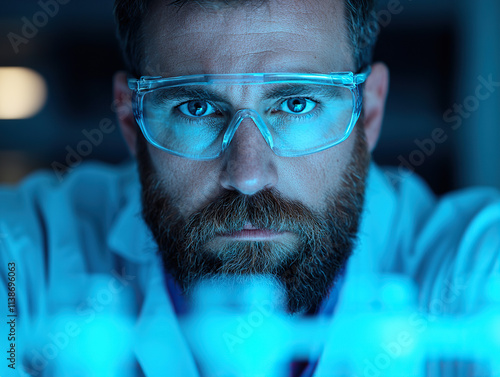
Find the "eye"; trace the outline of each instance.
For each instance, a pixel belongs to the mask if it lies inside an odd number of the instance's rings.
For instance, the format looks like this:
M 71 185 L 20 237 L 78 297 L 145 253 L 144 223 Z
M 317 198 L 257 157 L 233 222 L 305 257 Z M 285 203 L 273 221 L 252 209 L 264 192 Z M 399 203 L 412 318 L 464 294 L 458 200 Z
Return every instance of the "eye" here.
M 211 104 L 206 101 L 202 100 L 191 100 L 180 105 L 178 108 L 181 113 L 189 117 L 201 117 L 205 116 L 210 115 L 216 112 L 216 110 Z
M 291 98 L 284 101 L 280 104 L 279 109 L 287 113 L 296 114 L 304 114 L 309 112 L 313 110 L 316 106 L 316 102 L 305 98 L 299 97 Z

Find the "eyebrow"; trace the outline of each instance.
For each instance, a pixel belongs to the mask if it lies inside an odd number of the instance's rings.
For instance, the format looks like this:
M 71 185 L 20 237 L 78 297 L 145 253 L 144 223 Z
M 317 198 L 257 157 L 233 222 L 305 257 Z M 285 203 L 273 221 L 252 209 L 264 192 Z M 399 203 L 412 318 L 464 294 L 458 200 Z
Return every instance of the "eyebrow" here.
M 306 95 L 319 95 L 330 98 L 339 98 L 339 90 L 337 86 L 328 85 L 312 84 L 275 84 L 271 90 L 264 94 L 263 99 L 270 99 Z
M 162 88 L 157 94 L 155 98 L 157 100 L 169 101 L 182 99 L 187 98 L 193 98 L 205 100 L 209 100 L 219 102 L 228 102 L 228 100 L 214 92 L 203 88 L 199 86 L 191 88 L 180 86 L 182 87 L 172 87 Z
M 285 83 L 283 84 L 254 84 L 257 85 L 262 85 L 265 89 L 267 85 L 272 86 L 270 90 L 265 90 L 262 99 L 265 100 L 287 97 L 310 95 L 318 95 L 330 98 L 339 98 L 339 87 L 330 85 L 308 84 L 301 84 Z M 157 100 L 169 101 L 187 98 L 193 98 L 210 101 L 228 103 L 232 102 L 227 97 L 219 94 L 213 90 L 209 90 L 202 86 L 197 86 L 189 87 L 182 86 L 178 87 L 167 87 L 158 92 L 155 98 Z

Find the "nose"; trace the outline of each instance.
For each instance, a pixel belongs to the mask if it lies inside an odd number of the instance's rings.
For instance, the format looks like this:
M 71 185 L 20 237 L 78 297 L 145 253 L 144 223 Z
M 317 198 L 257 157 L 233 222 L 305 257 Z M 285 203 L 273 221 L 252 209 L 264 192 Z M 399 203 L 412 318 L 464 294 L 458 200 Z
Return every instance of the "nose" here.
M 237 190 L 243 194 L 248 195 L 253 195 L 261 190 L 273 187 L 278 181 L 278 177 L 275 162 L 277 157 L 266 142 L 255 123 L 252 119 L 246 118 L 241 122 L 228 147 L 225 151 L 224 158 L 224 166 L 220 176 L 220 183 L 223 188 L 230 190 Z

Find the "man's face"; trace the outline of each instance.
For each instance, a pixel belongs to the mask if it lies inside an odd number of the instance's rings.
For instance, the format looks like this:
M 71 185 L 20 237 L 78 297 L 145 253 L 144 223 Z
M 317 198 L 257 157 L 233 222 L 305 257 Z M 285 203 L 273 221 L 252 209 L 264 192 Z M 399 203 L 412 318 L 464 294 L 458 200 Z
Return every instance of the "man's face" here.
M 330 149 L 303 157 L 280 157 L 274 154 L 251 119 L 245 119 L 240 125 L 228 149 L 217 160 L 199 161 L 175 156 L 158 149 L 140 139 L 137 153 L 143 188 L 144 216 L 158 243 L 166 268 L 188 293 L 198 279 L 224 274 L 239 275 L 263 273 L 274 276 L 288 292 L 288 306 L 291 312 L 301 311 L 317 306 L 333 283 L 351 252 L 362 206 L 365 177 L 369 159 L 362 126 L 358 124 L 347 140 Z M 271 0 L 258 8 L 245 6 L 227 7 L 215 11 L 196 5 L 186 5 L 179 10 L 158 1 L 146 20 L 144 32 L 145 59 L 141 74 L 164 77 L 197 74 L 214 74 L 256 72 L 328 72 L 351 71 L 355 69 L 347 38 L 342 1 L 287 1 Z M 258 86 L 250 90 L 228 93 L 235 109 L 257 107 L 259 95 Z

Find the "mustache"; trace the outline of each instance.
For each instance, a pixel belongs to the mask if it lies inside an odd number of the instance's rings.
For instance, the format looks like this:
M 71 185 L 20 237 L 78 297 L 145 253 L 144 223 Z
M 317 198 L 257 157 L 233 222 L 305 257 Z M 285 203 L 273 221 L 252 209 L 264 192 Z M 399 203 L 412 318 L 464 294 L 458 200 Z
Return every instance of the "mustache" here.
M 187 238 L 207 241 L 219 234 L 237 232 L 242 230 L 247 223 L 251 223 L 256 228 L 282 232 L 286 231 L 296 233 L 300 238 L 313 240 L 324 235 L 325 220 L 322 215 L 311 210 L 300 202 L 284 198 L 275 188 L 269 188 L 261 191 L 251 196 L 241 194 L 236 191 L 226 190 L 218 197 L 203 208 L 190 216 L 186 222 L 185 229 L 187 234 Z

